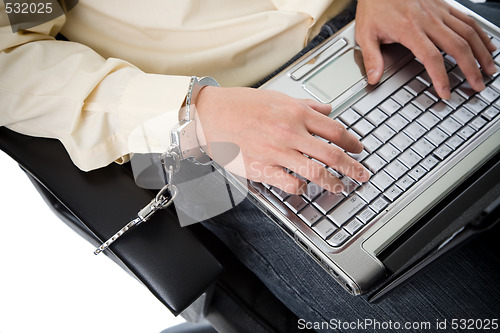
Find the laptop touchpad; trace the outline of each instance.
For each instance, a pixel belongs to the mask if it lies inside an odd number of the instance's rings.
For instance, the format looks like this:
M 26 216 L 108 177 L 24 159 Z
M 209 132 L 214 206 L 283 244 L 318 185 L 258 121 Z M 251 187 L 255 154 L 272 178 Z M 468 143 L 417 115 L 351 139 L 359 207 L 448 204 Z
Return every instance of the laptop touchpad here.
M 366 75 L 361 50 L 357 49 L 351 49 L 341 56 L 332 61 L 304 82 L 303 88 L 323 103 L 329 103 L 331 102 L 358 82 Z

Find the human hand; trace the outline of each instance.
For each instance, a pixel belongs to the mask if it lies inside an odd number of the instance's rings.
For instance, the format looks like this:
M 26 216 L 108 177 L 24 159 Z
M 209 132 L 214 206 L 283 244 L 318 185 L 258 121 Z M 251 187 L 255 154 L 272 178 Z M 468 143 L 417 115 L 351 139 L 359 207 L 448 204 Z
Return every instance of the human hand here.
M 439 48 L 453 57 L 464 74 L 473 89 L 480 91 L 485 88 L 482 76 L 476 62 L 477 60 L 486 74 L 492 75 L 497 71 L 490 53 L 496 49 L 486 34 L 473 19 L 447 4 L 442 0 L 359 0 L 357 9 L 356 22 L 356 42 L 361 46 L 369 83 L 374 84 L 378 82 L 382 76 L 384 67 L 380 49 L 380 43 L 400 43 L 410 49 L 424 65 L 433 82 L 435 88 L 440 97 L 450 99 L 450 90 L 448 77 Z
M 361 143 L 338 122 L 326 116 L 331 112 L 331 106 L 311 100 L 299 100 L 275 91 L 246 88 L 219 88 L 206 86 L 202 89 L 196 100 L 196 114 L 198 138 L 202 146 L 208 145 L 208 154 L 217 162 L 218 156 L 227 161 L 221 152 L 214 151 L 217 145 L 211 143 L 229 142 L 239 146 L 242 157 L 224 167 L 230 171 L 251 180 L 268 183 L 292 194 L 304 193 L 306 185 L 304 180 L 285 172 L 286 168 L 332 192 L 340 192 L 343 188 L 342 182 L 330 173 L 326 168 L 303 155 L 306 154 L 324 163 L 341 173 L 361 182 L 369 180 L 369 173 L 363 166 L 349 156 L 339 148 L 311 135 L 316 134 L 332 142 L 349 152 L 360 153 L 363 147 Z

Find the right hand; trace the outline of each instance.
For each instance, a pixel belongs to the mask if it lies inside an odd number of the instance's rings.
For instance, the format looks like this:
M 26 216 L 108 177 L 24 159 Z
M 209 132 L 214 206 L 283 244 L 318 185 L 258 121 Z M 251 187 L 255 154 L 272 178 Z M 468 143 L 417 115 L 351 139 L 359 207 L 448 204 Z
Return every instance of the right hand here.
M 286 172 L 286 168 L 332 192 L 340 192 L 343 188 L 342 182 L 321 165 L 303 155 L 303 153 L 362 183 L 369 179 L 369 172 L 359 163 L 345 153 L 340 147 L 349 152 L 358 153 L 364 148 L 359 140 L 345 129 L 343 125 L 327 116 L 331 111 L 331 106 L 311 100 L 296 99 L 275 91 L 246 88 L 219 88 L 207 86 L 202 89 L 196 100 L 196 115 L 198 127 L 198 138 L 202 146 L 208 144 L 208 153 L 217 163 L 217 155 L 221 152 L 214 152 L 211 143 L 228 142 L 235 144 L 240 148 L 240 163 L 231 163 L 224 168 L 236 174 L 258 182 L 264 182 L 277 187 L 289 193 L 298 194 L 303 193 L 306 187 L 306 181 Z M 334 143 L 333 145 L 311 135 L 316 134 Z

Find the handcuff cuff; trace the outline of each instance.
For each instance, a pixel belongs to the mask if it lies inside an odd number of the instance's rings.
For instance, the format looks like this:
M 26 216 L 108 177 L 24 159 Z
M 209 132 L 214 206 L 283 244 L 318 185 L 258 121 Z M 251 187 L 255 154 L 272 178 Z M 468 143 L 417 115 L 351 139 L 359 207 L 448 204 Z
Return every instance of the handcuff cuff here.
M 179 116 L 180 120 L 178 124 L 171 130 L 170 134 L 171 144 L 167 151 L 160 156 L 161 163 L 166 176 L 166 183 L 149 203 L 137 213 L 137 217 L 133 219 L 96 249 L 94 252 L 95 256 L 104 251 L 121 236 L 130 229 L 148 221 L 156 211 L 166 208 L 172 204 L 178 192 L 177 188 L 173 183 L 173 175 L 180 170 L 180 161 L 188 159 L 198 164 L 205 164 L 210 163 L 211 159 L 202 149 L 199 144 L 197 137 L 196 123 L 194 119 L 195 112 L 194 105 L 198 95 L 202 88 L 206 86 L 211 86 L 220 87 L 216 80 L 210 77 L 205 77 L 198 79 L 195 75 L 191 78 L 186 98 L 185 107 L 181 108 Z

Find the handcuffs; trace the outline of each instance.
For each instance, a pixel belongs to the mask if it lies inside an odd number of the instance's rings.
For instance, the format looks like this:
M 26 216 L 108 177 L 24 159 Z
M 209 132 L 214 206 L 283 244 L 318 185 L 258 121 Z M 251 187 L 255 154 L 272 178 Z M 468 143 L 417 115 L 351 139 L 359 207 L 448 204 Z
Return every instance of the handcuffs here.
M 170 131 L 171 144 L 167 151 L 161 155 L 161 162 L 166 175 L 166 185 L 162 187 L 156 196 L 143 208 L 138 212 L 137 217 L 133 219 L 106 241 L 99 246 L 94 252 L 95 255 L 101 253 L 126 232 L 144 222 L 147 222 L 156 211 L 168 207 L 174 200 L 178 192 L 177 188 L 172 182 L 173 174 L 179 171 L 181 160 L 189 159 L 199 164 L 205 164 L 210 162 L 210 158 L 203 150 L 200 146 L 197 137 L 196 123 L 194 119 L 195 111 L 194 105 L 198 95 L 202 88 L 206 86 L 211 86 L 220 87 L 216 80 L 210 77 L 205 77 L 198 79 L 195 75 L 191 78 L 186 98 L 185 107 L 181 108 L 179 116 L 180 122 Z

